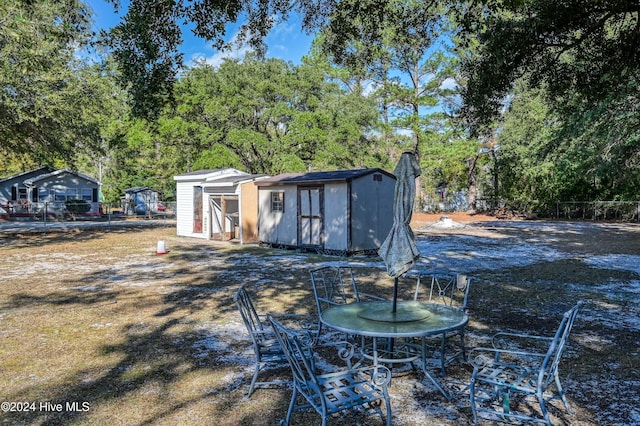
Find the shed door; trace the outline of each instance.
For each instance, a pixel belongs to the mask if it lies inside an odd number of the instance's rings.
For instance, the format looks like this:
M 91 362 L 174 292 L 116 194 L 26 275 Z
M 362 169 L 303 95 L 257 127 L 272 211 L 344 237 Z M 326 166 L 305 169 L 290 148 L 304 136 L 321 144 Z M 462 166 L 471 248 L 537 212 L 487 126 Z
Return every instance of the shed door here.
M 210 211 L 212 216 L 211 223 L 211 237 L 218 237 L 223 240 L 227 240 L 236 238 L 235 231 L 239 224 L 239 204 L 237 195 L 213 195 L 209 197 L 210 203 Z
M 323 196 L 323 187 L 298 187 L 298 212 L 299 222 L 298 231 L 299 245 L 304 246 L 322 246 L 323 222 L 324 203 Z
M 193 233 L 203 233 L 203 191 L 202 187 L 198 186 L 194 186 L 193 189 Z

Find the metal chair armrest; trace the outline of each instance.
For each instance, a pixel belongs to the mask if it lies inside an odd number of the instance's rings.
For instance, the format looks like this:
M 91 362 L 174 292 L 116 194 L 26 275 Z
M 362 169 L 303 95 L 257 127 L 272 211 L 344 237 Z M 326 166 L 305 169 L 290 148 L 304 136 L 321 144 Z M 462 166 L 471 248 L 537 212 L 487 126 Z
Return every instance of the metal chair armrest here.
M 272 317 L 276 319 L 280 322 L 291 321 L 298 323 L 299 327 L 292 329 L 296 334 L 302 343 L 306 345 L 314 340 L 313 335 L 316 331 L 317 325 L 315 325 L 316 321 L 310 319 L 308 315 L 302 314 L 268 314 Z M 261 335 L 266 337 L 275 339 L 275 333 L 270 329 L 266 329 L 264 330 L 257 330 L 253 333 L 256 335 Z M 267 315 L 259 315 L 260 319 L 263 319 L 267 320 Z
M 341 360 L 348 362 L 350 362 L 350 360 L 353 356 L 355 352 L 355 347 L 352 343 L 345 341 L 340 341 L 332 344 L 338 351 L 338 355 Z
M 342 304 L 337 302 L 336 302 L 332 300 L 326 298 L 318 297 L 318 301 L 320 301 L 330 305 L 334 305 L 336 306 Z
M 372 383 L 376 386 L 386 388 L 390 382 L 391 378 L 391 370 L 385 366 L 380 365 L 374 366 L 361 367 L 351 370 L 363 375 L 369 377 Z
M 320 345 L 316 345 L 315 348 L 316 350 L 322 348 L 329 348 L 337 350 L 337 354 L 340 359 L 345 362 L 350 370 L 353 366 L 352 359 L 355 354 L 355 347 L 352 343 L 345 341 L 337 341 L 335 342 L 325 343 Z
M 305 314 L 296 314 L 290 313 L 292 314 L 283 313 L 279 313 L 281 314 L 271 314 L 272 317 L 277 318 L 305 318 L 309 316 Z M 266 315 L 263 316 L 266 318 Z
M 501 355 L 508 355 L 513 357 L 526 358 L 536 357 L 543 358 L 547 354 L 542 353 L 523 351 L 517 351 L 502 349 L 483 347 L 477 347 L 469 351 L 469 363 L 475 368 L 481 368 L 485 366 L 490 365 L 494 362 L 499 360 Z M 489 357 L 484 354 L 490 354 L 493 355 Z
M 491 341 L 493 348 L 498 349 L 505 349 L 508 342 L 530 342 L 535 341 L 549 343 L 554 339 L 552 337 L 536 335 L 528 334 L 515 333 L 505 332 L 500 332 L 493 335 Z
M 375 301 L 384 301 L 388 300 L 383 297 L 378 296 L 367 293 L 360 292 L 358 293 L 361 300 L 363 298 Z
M 305 314 L 272 314 L 271 316 L 276 319 L 280 322 L 295 322 L 299 323 L 302 329 L 308 330 L 316 330 L 318 326 L 317 323 L 317 319 L 309 315 Z
M 303 320 L 308 319 L 309 316 L 305 314 L 271 314 L 271 316 L 277 319 L 296 319 Z M 266 314 L 264 315 L 258 315 L 261 320 L 267 320 L 267 316 Z
M 252 334 L 257 337 L 262 337 L 271 338 L 275 339 L 275 334 L 272 330 L 266 329 L 262 330 L 254 330 L 253 329 Z

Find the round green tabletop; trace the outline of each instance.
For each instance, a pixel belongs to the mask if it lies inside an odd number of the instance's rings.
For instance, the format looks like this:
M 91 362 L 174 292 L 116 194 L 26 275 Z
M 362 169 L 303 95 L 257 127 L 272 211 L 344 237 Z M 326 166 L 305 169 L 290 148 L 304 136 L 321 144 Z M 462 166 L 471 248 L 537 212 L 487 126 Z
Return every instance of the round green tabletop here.
M 321 314 L 321 321 L 329 327 L 346 333 L 374 337 L 398 338 L 403 337 L 417 337 L 440 334 L 465 327 L 468 322 L 468 316 L 462 310 L 444 305 L 423 303 L 414 301 L 398 301 L 396 311 L 392 313 L 392 302 L 361 302 L 334 306 Z

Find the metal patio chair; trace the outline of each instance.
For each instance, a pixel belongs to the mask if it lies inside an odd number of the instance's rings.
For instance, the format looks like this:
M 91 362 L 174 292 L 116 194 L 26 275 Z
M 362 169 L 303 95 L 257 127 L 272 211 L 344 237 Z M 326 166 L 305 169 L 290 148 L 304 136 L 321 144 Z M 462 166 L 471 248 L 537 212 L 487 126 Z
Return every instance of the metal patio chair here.
M 266 316 L 258 314 L 250 297 L 244 286 L 241 286 L 234 295 L 234 299 L 251 339 L 256 358 L 254 372 L 247 396 L 247 398 L 251 396 L 256 387 L 267 387 L 271 385 L 279 385 L 290 384 L 291 381 L 276 380 L 259 382 L 257 381 L 260 371 L 264 370 L 269 367 L 286 367 L 288 363 L 285 355 Z M 306 324 L 306 317 L 302 315 L 288 314 L 282 314 L 277 317 L 300 322 L 302 333 Z
M 380 297 L 365 293 L 359 291 L 352 268 L 348 266 L 324 266 L 310 271 L 310 275 L 314 292 L 318 317 L 317 332 L 314 344 L 318 343 L 322 330 L 322 323 L 319 318 L 325 310 L 333 306 L 361 301 L 361 299 L 382 301 L 386 299 Z
M 565 313 L 556 332 L 553 337 L 511 333 L 498 333 L 492 337 L 492 348 L 476 348 L 470 351 L 470 361 L 474 368 L 469 388 L 471 405 L 475 424 L 478 420 L 480 414 L 485 414 L 492 420 L 531 422 L 538 422 L 551 425 L 546 403 L 553 399 L 561 399 L 568 414 L 572 414 L 562 388 L 558 372 L 559 364 L 575 319 L 582 302 L 578 302 L 575 306 Z M 506 345 L 513 348 L 523 347 L 514 345 L 548 345 L 546 352 L 515 349 L 505 349 Z M 539 406 L 539 413 L 535 408 L 534 404 Z
M 414 301 L 426 301 L 430 303 L 443 304 L 447 306 L 458 308 L 466 313 L 467 309 L 468 297 L 471 284 L 471 278 L 466 275 L 461 274 L 449 275 L 418 275 L 414 297 Z M 463 361 L 466 361 L 465 328 L 456 330 L 445 333 L 439 336 L 440 342 L 439 352 L 442 376 L 446 374 L 446 366 L 456 359 L 461 356 Z M 453 347 L 453 353 L 447 351 L 448 347 Z M 428 288 L 426 282 L 431 282 Z M 428 290 L 428 296 L 425 294 Z
M 391 426 L 391 406 L 387 387 L 391 377 L 391 371 L 383 366 L 375 366 L 355 368 L 351 367 L 349 360 L 353 352 L 353 346 L 346 342 L 342 342 L 346 345 L 339 353 L 340 358 L 347 362 L 347 368 L 323 374 L 317 374 L 315 366 L 312 342 L 302 342 L 298 335 L 285 327 L 274 318 L 269 316 L 270 321 L 276 333 L 276 337 L 284 351 L 292 371 L 293 377 L 293 391 L 286 418 L 281 424 L 288 425 L 293 412 L 301 409 L 312 408 L 321 415 L 323 426 L 327 424 L 328 418 L 333 414 L 352 409 L 373 410 L 383 419 L 386 417 L 386 425 Z M 386 416 L 381 411 L 382 400 L 386 408 Z M 296 405 L 299 395 L 304 401 L 300 404 Z

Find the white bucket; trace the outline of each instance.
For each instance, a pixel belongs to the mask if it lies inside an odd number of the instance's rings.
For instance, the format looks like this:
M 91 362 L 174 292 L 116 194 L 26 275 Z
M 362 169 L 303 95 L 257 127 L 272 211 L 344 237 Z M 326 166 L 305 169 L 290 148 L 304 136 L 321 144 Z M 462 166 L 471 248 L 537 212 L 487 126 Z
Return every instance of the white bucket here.
M 156 254 L 165 254 L 167 253 L 165 243 L 166 242 L 162 240 L 157 242 L 157 249 Z
M 453 225 L 453 221 L 450 217 L 446 216 L 442 216 L 439 220 L 442 224 L 448 227 L 452 227 Z

